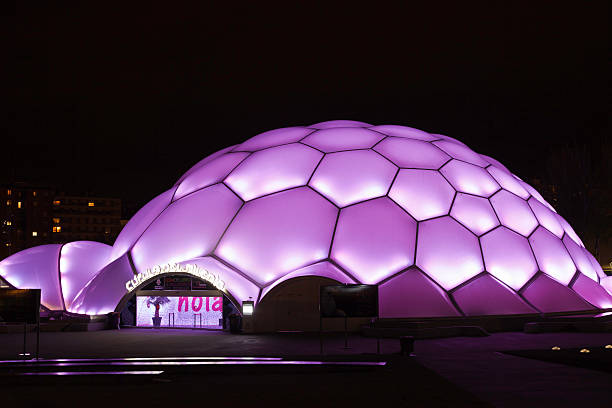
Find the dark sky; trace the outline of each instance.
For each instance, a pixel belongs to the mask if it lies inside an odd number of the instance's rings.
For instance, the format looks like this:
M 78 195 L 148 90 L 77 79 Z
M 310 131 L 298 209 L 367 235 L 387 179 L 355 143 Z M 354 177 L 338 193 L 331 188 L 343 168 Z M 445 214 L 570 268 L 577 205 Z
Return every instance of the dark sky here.
M 171 186 L 191 165 L 212 152 L 269 129 L 335 119 L 353 119 L 378 124 L 402 124 L 458 138 L 477 151 L 497 158 L 523 178 L 537 177 L 542 171 L 541 159 L 553 147 L 568 143 L 588 143 L 610 135 L 609 34 L 607 2 L 530 1 L 501 5 L 460 2 L 429 2 L 431 6 L 378 7 L 374 1 L 362 9 L 355 4 L 315 9 L 304 6 L 266 7 L 257 2 L 178 7 L 171 1 L 139 8 L 96 2 L 38 8 L 23 2 L 1 22 L 3 38 L 14 39 L 2 70 L 8 117 L 2 120 L 2 178 L 53 184 L 65 190 L 119 196 L 135 208 Z

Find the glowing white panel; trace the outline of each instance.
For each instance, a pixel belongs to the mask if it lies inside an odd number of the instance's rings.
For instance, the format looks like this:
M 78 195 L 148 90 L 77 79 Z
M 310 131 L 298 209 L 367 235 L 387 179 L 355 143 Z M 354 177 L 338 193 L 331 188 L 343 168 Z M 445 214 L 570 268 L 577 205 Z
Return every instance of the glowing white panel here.
M 238 166 L 225 180 L 226 184 L 246 201 L 268 194 L 293 187 L 301 186 L 306 184 L 323 155 L 316 150 L 301 144 L 289 144 L 259 151 L 254 153 Z
M 527 239 L 516 233 L 504 227 L 500 227 L 486 234 L 480 238 L 486 270 L 507 285 L 518 291 L 538 270 L 538 266 L 533 256 Z
M 327 153 L 345 150 L 370 148 L 385 136 L 381 134 L 364 128 L 354 127 L 349 128 L 331 128 L 318 131 L 311 134 L 302 140 L 301 142 Z
M 450 217 L 442 217 L 420 223 L 417 241 L 417 257 L 416 264 L 446 290 L 450 290 L 470 278 L 483 271 L 482 257 L 477 237 Z
M 121 300 L 127 293 L 125 283 L 134 277 L 127 255 L 126 253 L 106 266 L 99 272 L 95 276 L 76 296 L 69 310 L 71 312 L 92 315 L 102 315 L 114 311 Z
M 531 197 L 528 201 L 528 203 L 536 217 L 540 225 L 541 225 L 548 230 L 557 236 L 557 237 L 562 238 L 564 232 L 563 228 L 559 222 L 556 214 L 543 204 L 535 198 Z
M 170 204 L 175 188 L 172 188 L 154 198 L 138 211 L 123 228 L 115 241 L 111 255 L 111 261 L 117 259 L 131 248 L 131 247 L 156 217 Z
M 538 226 L 538 222 L 526 201 L 507 191 L 501 190 L 491 197 L 490 201 L 498 216 L 501 223 L 511 229 L 524 236 L 528 236 Z
M 584 248 L 584 245 L 576 233 L 573 229 L 567 222 L 564 218 L 557 214 L 557 219 L 564 230 L 575 243 Z
M 411 268 L 406 271 L 398 275 L 379 285 L 379 317 L 384 318 L 456 316 L 462 316 L 452 304 L 446 292 L 432 281 L 416 268 Z
M 58 262 L 61 245 L 55 244 L 50 245 L 43 245 L 34 247 L 21 251 L 6 258 L 0 262 L 0 276 L 10 284 L 19 289 L 41 289 L 41 304 L 46 307 L 52 310 L 60 310 L 64 309 L 59 279 Z
M 101 269 L 109 263 L 112 247 L 101 243 L 90 241 L 78 241 L 65 244 L 62 248 L 59 263 L 61 278 L 61 283 L 63 296 L 66 309 L 69 311 L 74 298 L 77 294 L 98 272 Z
M 389 193 L 389 197 L 411 214 L 418 221 L 438 216 L 448 214 L 455 192 L 445 179 L 437 171 L 427 170 L 423 170 L 401 169 Z
M 488 197 L 501 188 L 499 186 L 486 170 L 478 166 L 460 161 L 456 160 L 452 160 L 443 166 L 440 171 L 453 186 L 458 191 L 470 194 L 478 195 L 484 197 Z
M 323 159 L 314 174 L 309 185 L 327 197 L 337 205 L 343 207 L 360 201 L 385 195 L 389 188 L 397 170 L 394 165 L 373 151 L 360 150 L 327 154 Z
M 306 276 L 317 276 L 332 279 L 341 284 L 353 284 L 358 283 L 335 266 L 327 262 L 323 261 L 294 271 L 287 274 L 265 287 L 262 291 L 260 302 L 273 288 L 290 279 Z
M 222 155 L 229 152 L 234 149 L 237 145 L 234 145 L 221 150 L 214 153 L 206 157 L 198 162 L 194 165 L 185 173 L 184 173 L 174 185 L 174 187 L 178 186 L 181 182 L 191 174 L 202 166 Z
M 393 136 L 414 139 L 428 141 L 436 140 L 437 138 L 423 131 L 414 128 L 396 125 L 382 125 L 370 127 L 370 130 L 376 131 L 384 134 L 389 136 Z
M 608 293 L 606 289 L 581 273 L 572 286 L 572 289 L 585 299 L 587 301 L 596 307 L 602 309 L 612 308 L 612 294 Z
M 541 270 L 561 283 L 566 285 L 570 282 L 576 271 L 576 267 L 561 240 L 542 227 L 539 227 L 531 236 L 529 240 L 536 257 L 539 266 Z
M 481 235 L 499 225 L 499 222 L 494 211 L 489 202 L 486 198 L 479 197 L 462 193 L 458 193 L 454 201 L 450 215 L 461 223 L 477 235 Z
M 341 210 L 332 248 L 331 258 L 362 283 L 374 284 L 403 269 L 413 264 L 415 242 L 416 236 L 416 222 L 410 216 L 387 197 L 377 199 L 358 204 Z
M 252 137 L 236 147 L 233 151 L 255 151 L 274 146 L 296 142 L 302 139 L 314 130 L 302 127 L 288 127 L 273 130 L 262 133 Z
M 467 146 L 446 140 L 439 141 L 431 142 L 444 151 L 452 157 L 481 167 L 485 167 L 490 164 L 485 160 L 477 153 L 468 148 Z
M 513 291 L 491 276 L 487 274 L 479 277 L 454 291 L 452 295 L 458 306 L 467 316 L 492 315 L 523 314 L 538 313 L 528 305 Z
M 411 139 L 394 137 L 390 137 L 377 144 L 374 149 L 386 157 L 400 167 L 407 168 L 432 169 L 437 169 L 451 158 L 441 150 L 430 143 Z
M 590 260 L 587 256 L 584 249 L 577 244 L 567 235 L 564 236 L 563 242 L 571 257 L 575 265 L 580 272 L 586 276 L 590 278 L 596 282 L 598 282 L 598 276 Z
M 131 252 L 134 264 L 139 273 L 151 267 L 180 261 L 208 254 L 213 250 L 221 235 L 242 204 L 239 198 L 223 185 L 218 184 L 198 191 L 171 204 L 150 226 L 134 246 Z
M 526 200 L 530 197 L 530 195 L 521 184 L 517 179 L 507 172 L 497 167 L 494 166 L 490 166 L 486 169 L 500 186 L 504 189 L 511 192 L 520 197 Z
M 229 227 L 215 252 L 218 256 L 247 274 L 260 284 L 265 285 L 296 269 L 326 258 L 329 252 L 335 222 L 338 212 L 337 208 L 311 189 L 303 187 L 277 193 L 246 203 Z
M 174 201 L 192 192 L 222 181 L 235 167 L 247 157 L 248 153 L 241 152 L 229 153 L 221 156 L 201 166 L 181 182 L 174 195 Z
M 364 122 L 349 120 L 334 120 L 328 121 L 318 123 L 308 126 L 310 128 L 320 129 L 324 129 L 340 127 L 368 127 L 373 126 Z

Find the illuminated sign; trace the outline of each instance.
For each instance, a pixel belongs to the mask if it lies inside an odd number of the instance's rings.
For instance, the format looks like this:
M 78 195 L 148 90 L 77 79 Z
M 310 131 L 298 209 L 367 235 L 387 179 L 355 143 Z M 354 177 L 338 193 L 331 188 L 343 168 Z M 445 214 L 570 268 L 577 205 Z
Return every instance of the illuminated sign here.
M 216 289 L 223 291 L 225 287 L 225 282 L 218 276 L 209 271 L 194 264 L 189 264 L 181 265 L 176 263 L 170 264 L 158 265 L 137 274 L 131 279 L 124 284 L 128 293 L 132 291 L 142 283 L 158 275 L 162 274 L 175 272 L 186 273 L 211 283 Z
M 152 296 L 136 296 L 136 326 L 155 327 L 170 326 L 181 327 L 220 326 L 220 321 L 223 317 L 223 302 L 222 297 L 206 297 Z

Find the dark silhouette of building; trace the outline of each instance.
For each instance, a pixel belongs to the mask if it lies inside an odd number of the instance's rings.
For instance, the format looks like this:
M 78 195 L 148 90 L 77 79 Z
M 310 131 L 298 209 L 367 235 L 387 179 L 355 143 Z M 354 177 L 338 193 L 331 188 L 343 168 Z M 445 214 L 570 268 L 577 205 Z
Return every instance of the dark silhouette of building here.
M 39 245 L 54 243 L 63 243 L 79 240 L 90 240 L 112 244 L 122 228 L 121 219 L 121 200 L 117 198 L 97 197 L 59 193 L 53 187 L 32 185 L 25 183 L 16 182 L 0 186 L 0 259 L 27 248 Z

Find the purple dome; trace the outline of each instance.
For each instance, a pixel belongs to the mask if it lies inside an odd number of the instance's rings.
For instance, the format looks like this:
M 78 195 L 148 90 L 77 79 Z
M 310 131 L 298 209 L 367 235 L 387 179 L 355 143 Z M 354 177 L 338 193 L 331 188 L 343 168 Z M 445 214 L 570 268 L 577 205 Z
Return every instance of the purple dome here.
M 112 248 L 98 244 L 72 244 L 27 249 L 0 262 L 0 274 L 15 287 L 43 287 L 43 303 L 50 308 L 92 314 L 112 312 L 126 294 L 126 282 L 161 265 L 195 265 L 224 280 L 223 290 L 239 302 L 251 298 L 258 302 L 278 284 L 296 276 L 322 276 L 344 283 L 378 284 L 381 317 L 395 317 L 524 314 L 612 308 L 612 296 L 603 286 L 611 287 L 601 268 L 566 221 L 533 189 L 496 160 L 477 153 L 453 138 L 398 125 L 375 126 L 355 121 L 329 121 L 305 127 L 290 127 L 269 131 L 211 155 L 196 164 L 169 189 L 144 206 L 123 229 Z

